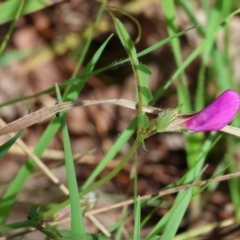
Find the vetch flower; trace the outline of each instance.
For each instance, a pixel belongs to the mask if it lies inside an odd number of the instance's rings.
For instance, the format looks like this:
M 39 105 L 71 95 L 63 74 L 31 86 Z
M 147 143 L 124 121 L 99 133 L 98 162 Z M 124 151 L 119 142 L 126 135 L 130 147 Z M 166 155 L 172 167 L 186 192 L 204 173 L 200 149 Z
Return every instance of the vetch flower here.
M 216 99 L 209 105 L 202 110 L 196 113 L 191 116 L 185 115 L 179 116 L 187 119 L 183 124 L 187 129 L 187 131 L 191 133 L 211 131 L 216 131 L 220 130 L 228 124 L 234 118 L 238 111 L 240 106 L 240 98 L 238 93 L 231 90 L 226 90 Z
M 216 131 L 220 130 L 226 126 L 234 117 L 237 113 L 239 109 L 240 105 L 240 97 L 238 93 L 231 90 L 226 90 L 216 99 L 209 105 L 202 110 L 196 113 L 192 114 L 178 114 L 178 109 L 171 109 L 163 110 L 156 119 L 152 120 L 149 128 L 146 132 L 146 136 L 149 136 L 157 132 L 179 132 L 186 131 L 190 133 L 204 132 L 211 131 Z

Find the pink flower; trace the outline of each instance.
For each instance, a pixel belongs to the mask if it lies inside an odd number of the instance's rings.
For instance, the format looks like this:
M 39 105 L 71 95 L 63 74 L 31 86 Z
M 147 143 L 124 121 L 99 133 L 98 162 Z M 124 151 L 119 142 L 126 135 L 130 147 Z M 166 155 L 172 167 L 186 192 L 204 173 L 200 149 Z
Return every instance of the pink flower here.
M 209 105 L 202 110 L 194 114 L 190 115 L 179 115 L 178 118 L 183 119 L 187 119 L 180 124 L 186 128 L 186 130 L 191 133 L 211 131 L 216 131 L 220 130 L 228 124 L 234 117 L 237 113 L 239 109 L 240 105 L 240 98 L 238 93 L 231 90 L 227 90 L 221 94 L 218 98 Z

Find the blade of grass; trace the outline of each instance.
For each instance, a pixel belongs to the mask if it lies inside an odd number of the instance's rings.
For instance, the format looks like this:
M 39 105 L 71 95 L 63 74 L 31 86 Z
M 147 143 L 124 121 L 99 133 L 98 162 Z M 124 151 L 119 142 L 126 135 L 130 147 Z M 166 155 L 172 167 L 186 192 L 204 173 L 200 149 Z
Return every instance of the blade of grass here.
M 174 6 L 174 1 L 170 0 L 164 0 L 162 1 L 163 11 L 164 12 L 167 24 L 167 29 L 170 36 L 174 36 L 177 32 L 177 23 L 175 18 L 176 14 Z M 191 111 L 190 100 L 190 95 L 187 88 L 186 83 L 186 78 L 183 70 L 179 75 L 179 80 L 178 82 L 179 86 L 177 89 L 178 97 L 178 101 L 179 105 L 183 104 L 182 108 L 184 112 L 189 112 Z M 180 43 L 179 38 L 176 38 L 171 41 L 171 45 L 173 49 L 173 52 L 175 60 L 178 69 L 181 66 L 182 62 Z
M 67 179 L 69 191 L 70 204 L 71 210 L 71 238 L 72 240 L 87 239 L 84 224 L 82 212 L 82 210 L 80 206 L 80 201 L 78 191 L 78 186 L 77 184 L 74 163 L 72 153 L 70 140 L 67 125 L 65 116 L 63 113 L 59 113 L 59 117 L 61 122 L 62 134 L 63 144 L 64 148 L 65 162 L 66 167 Z M 61 102 L 62 104 L 62 99 L 59 88 L 58 87 L 56 83 L 56 88 L 57 98 L 60 104 Z
M 123 206 L 121 213 L 120 219 L 117 223 L 110 227 L 111 229 L 111 231 L 115 231 L 115 232 L 114 236 L 115 240 L 121 240 L 123 239 L 124 225 L 126 220 L 128 216 L 128 212 L 129 206 L 125 205 L 127 206 Z
M 134 225 L 134 229 L 133 238 L 134 240 L 138 240 L 141 239 L 141 234 L 140 236 L 141 230 L 141 223 L 140 225 L 141 219 L 141 202 L 139 197 L 137 198 L 136 199 L 136 206 L 135 211 L 134 222 L 135 220 Z
M 163 233 L 161 236 L 162 239 L 168 240 L 172 240 L 175 235 L 184 215 L 187 208 L 192 198 L 193 192 L 193 188 L 190 188 L 187 190 L 179 193 L 176 199 L 172 208 L 173 209 L 175 209 L 170 213 L 171 215 L 165 228 L 164 229 Z
M 137 203 L 137 199 L 139 195 L 138 194 L 138 170 L 137 172 L 138 168 L 138 159 L 137 152 L 135 152 L 135 157 L 134 164 L 132 168 L 132 173 L 130 174 L 134 176 L 130 178 L 134 178 L 134 198 L 136 201 L 134 205 L 134 213 L 136 214 Z
M 230 54 L 229 50 L 230 52 L 230 29 L 227 25 L 224 31 L 224 48 L 223 52 L 224 62 L 231 62 Z M 221 13 L 224 18 L 229 15 L 231 11 L 232 5 L 231 1 L 223 1 L 222 4 Z
M 195 163 L 196 158 L 197 160 L 197 155 L 200 150 L 202 146 L 202 140 L 204 135 L 200 133 L 201 134 L 191 135 L 184 134 L 187 140 L 186 144 L 187 156 L 188 167 L 191 168 Z M 176 14 L 174 6 L 174 0 L 163 0 L 162 3 L 164 13 L 166 17 L 167 24 L 167 28 L 170 36 L 176 34 L 177 30 L 177 23 L 175 19 Z M 187 88 L 185 75 L 182 71 L 179 76 L 179 87 L 177 88 L 178 98 L 178 103 L 179 105 L 183 104 L 182 108 L 184 112 L 190 112 L 191 110 L 190 95 Z M 174 39 L 171 43 L 177 67 L 180 68 L 182 64 L 181 52 L 179 39 Z M 195 210 L 200 209 L 198 205 L 200 201 L 198 197 L 195 197 L 191 205 L 193 209 L 190 211 L 192 215 L 197 215 L 200 213 Z M 203 85 L 198 84 L 198 91 L 201 92 Z M 201 101 L 202 104 L 203 97 L 198 100 L 198 96 L 196 96 L 197 102 Z M 173 218 L 168 221 L 175 221 Z M 171 217 L 175 218 L 174 213 Z M 197 191 L 196 187 L 193 192 Z
M 2 157 L 6 155 L 6 154 L 10 148 L 21 135 L 23 131 L 22 129 L 21 131 L 20 131 L 12 138 L 2 145 L 0 147 L 0 161 Z
M 237 220 L 238 221 L 240 221 L 240 210 L 238 206 L 240 205 L 240 201 L 239 192 L 240 183 L 239 178 L 234 178 L 229 181 L 229 185 L 231 197 L 234 205 L 236 207 L 234 212 L 235 212 Z M 229 158 L 227 159 L 234 159 L 234 149 L 235 143 L 234 139 L 230 136 L 228 136 L 228 156 Z M 239 171 L 237 166 L 235 162 L 232 163 L 234 164 L 230 164 L 228 168 L 231 173 L 237 172 Z
M 216 39 L 212 39 L 203 51 L 202 57 L 202 61 L 199 73 L 196 96 L 196 109 L 194 110 L 198 111 L 200 110 L 204 107 L 205 97 L 205 86 L 206 70 L 208 62 L 210 56 L 213 51 L 216 51 L 215 40 Z M 222 1 L 217 1 L 212 9 L 209 10 L 208 17 L 208 23 L 206 29 L 205 37 L 207 38 L 210 33 L 219 25 L 221 16 L 220 15 L 219 11 L 221 7 L 222 3 Z
M 10 199 L 11 200 L 8 205 L 8 208 L 6 208 L 9 212 L 12 205 L 17 194 L 23 186 L 24 183 L 26 178 L 30 175 L 34 165 L 31 161 L 28 161 L 25 165 L 19 172 L 19 173 L 13 182 L 11 186 L 5 194 L 5 197 Z M 34 152 L 38 154 L 36 155 L 41 155 L 43 151 L 47 146 L 49 142 L 50 141 L 57 130 L 59 126 L 58 122 L 55 118 L 52 122 L 42 136 Z M 130 125 L 130 129 L 131 131 L 129 134 L 129 129 L 124 133 L 127 133 L 124 137 L 128 139 L 130 138 L 134 131 Z M 113 149 L 113 151 L 109 153 L 108 157 L 112 154 L 116 155 L 116 149 Z M 145 50 L 144 54 L 148 53 Z M 1 220 L 3 221 L 3 219 L 0 219 Z M 159 47 L 159 42 L 158 45 Z
M 134 178 L 134 200 L 135 198 L 134 205 L 134 214 L 136 211 L 136 207 L 137 201 L 138 191 L 137 168 L 138 170 L 137 165 L 138 161 L 137 160 L 137 154 L 135 151 L 135 157 L 134 164 L 131 169 L 129 176 L 129 184 L 127 190 L 126 188 L 126 193 L 125 197 L 127 198 L 129 195 L 129 193 L 132 189 L 132 181 Z M 124 226 L 125 222 L 128 217 L 129 207 L 129 205 L 125 205 L 127 206 L 123 206 L 121 213 L 120 221 L 117 229 L 116 230 L 115 236 L 115 240 L 121 240 L 123 237 L 124 229 L 125 231 Z M 132 235 L 130 238 L 132 239 Z
M 141 228 L 142 228 L 150 221 L 154 214 L 156 214 L 156 210 L 157 212 L 158 210 L 162 204 L 163 202 L 161 199 L 156 205 L 145 217 L 142 221 L 141 224 Z M 142 203 L 142 207 L 146 205 L 148 204 L 146 203 L 153 201 L 151 200 L 156 200 L 156 196 L 152 197 L 154 198 L 151 198 L 148 200 Z
M 190 2 L 183 0 L 177 0 L 177 1 L 181 7 L 182 7 L 192 23 L 197 26 L 199 26 L 196 29 L 200 36 L 205 37 L 205 30 L 201 23 L 198 21 L 194 13 L 196 12 L 194 10 L 193 12 L 192 6 L 192 2 Z
M 172 229 L 170 234 L 174 233 L 177 230 L 179 223 L 181 220 L 184 214 L 189 203 L 192 198 L 192 187 L 191 187 L 187 189 L 187 190 L 179 192 L 174 202 L 174 204 L 172 207 L 164 216 L 155 226 L 151 231 L 146 238 L 147 240 L 151 240 L 154 236 L 158 235 L 161 230 L 170 223 L 174 222 L 175 224 L 176 225 L 172 225 Z M 176 220 L 176 212 L 178 213 L 180 218 L 177 218 Z M 165 230 L 165 235 L 167 235 L 167 231 Z M 170 230 L 169 229 L 169 227 L 168 227 L 164 229 Z M 168 239 L 166 238 L 161 238 L 164 239 Z M 181 208 L 178 207 L 180 206 Z

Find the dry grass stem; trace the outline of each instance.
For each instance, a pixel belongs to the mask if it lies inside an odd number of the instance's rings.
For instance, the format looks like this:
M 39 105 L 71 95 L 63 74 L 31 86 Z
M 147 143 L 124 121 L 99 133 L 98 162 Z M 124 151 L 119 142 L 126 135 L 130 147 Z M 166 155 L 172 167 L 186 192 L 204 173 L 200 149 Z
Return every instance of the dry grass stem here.
M 95 216 L 91 215 L 88 216 L 88 217 L 95 226 L 107 237 L 111 237 L 111 233 L 105 228 Z
M 107 100 L 81 100 L 61 103 L 50 107 L 46 107 L 34 112 L 27 115 L 12 122 L 1 128 L 0 129 L 0 135 L 9 134 L 7 133 L 15 132 L 33 125 L 46 119 L 56 114 L 61 111 L 68 110 L 75 107 L 85 106 L 105 103 L 114 104 L 126 107 L 132 109 L 136 110 L 137 104 L 136 102 L 131 101 L 123 99 L 111 99 Z M 143 106 L 142 110 L 147 113 L 158 114 L 161 112 L 161 109 L 153 107 L 147 106 Z
M 165 190 L 161 191 L 155 195 L 147 195 L 140 197 L 141 202 L 142 201 L 147 200 L 151 198 L 156 196 L 161 197 L 171 194 L 173 194 L 183 190 L 186 190 L 191 187 L 200 187 L 213 182 L 220 182 L 228 180 L 234 178 L 240 177 L 240 172 L 235 172 L 237 173 L 232 173 L 221 176 L 214 178 L 212 178 L 205 180 L 200 181 L 195 183 L 182 185 L 180 186 Z M 108 211 L 117 208 L 122 207 L 126 205 L 129 205 L 134 204 L 135 200 L 133 199 L 129 199 L 113 205 L 111 206 L 101 208 L 97 209 L 91 210 L 85 213 L 85 216 L 93 215 Z

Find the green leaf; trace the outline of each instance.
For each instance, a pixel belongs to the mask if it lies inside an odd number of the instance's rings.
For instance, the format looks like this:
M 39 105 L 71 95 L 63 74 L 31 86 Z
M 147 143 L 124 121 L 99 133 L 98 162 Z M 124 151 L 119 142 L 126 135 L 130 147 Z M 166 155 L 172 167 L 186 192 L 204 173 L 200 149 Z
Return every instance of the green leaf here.
M 161 237 L 161 239 L 168 240 L 172 240 L 174 237 L 177 231 L 178 227 L 181 222 L 186 211 L 189 203 L 192 198 L 193 190 L 192 186 L 191 188 L 190 188 L 183 192 L 180 192 L 175 200 L 174 204 L 172 208 L 168 213 L 170 213 L 170 215 L 168 221 Z
M 144 64 L 141 64 L 137 65 L 137 68 L 143 72 L 148 75 L 151 75 L 152 73 L 150 69 L 145 65 Z
M 144 113 L 140 113 L 138 116 L 138 118 L 142 125 L 144 129 L 145 129 L 149 127 L 149 119 Z
M 20 136 L 22 134 L 23 130 L 20 130 L 15 136 L 2 145 L 0 147 L 0 159 L 7 153 L 10 148 Z
M 65 114 L 60 112 L 59 116 L 61 123 L 62 132 L 62 136 L 64 148 L 65 163 L 67 176 L 68 185 L 69 189 L 69 193 L 71 212 L 71 238 L 72 240 L 87 239 L 85 230 L 83 217 L 82 210 L 80 206 L 80 200 L 78 192 L 78 187 L 77 183 L 75 170 L 74 163 L 69 135 L 66 120 Z M 56 88 L 57 98 L 60 104 L 61 102 L 62 104 L 62 99 L 60 91 L 57 84 L 56 83 Z
M 144 87 L 140 86 L 140 91 L 145 98 L 149 101 L 153 98 L 151 91 L 150 92 L 149 88 Z

